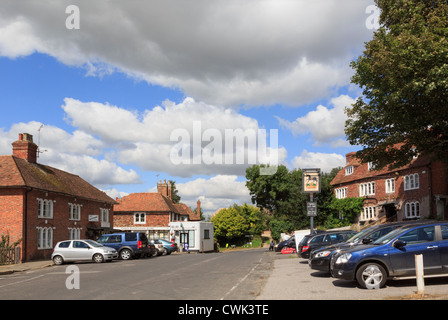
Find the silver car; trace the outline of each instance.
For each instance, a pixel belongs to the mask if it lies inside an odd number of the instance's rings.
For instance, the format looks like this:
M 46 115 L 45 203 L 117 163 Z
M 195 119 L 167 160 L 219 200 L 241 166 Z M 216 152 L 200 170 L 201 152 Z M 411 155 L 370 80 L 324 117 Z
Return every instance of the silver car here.
M 93 261 L 97 263 L 101 263 L 105 261 L 110 261 L 118 258 L 118 252 L 113 248 L 107 247 L 95 241 L 91 240 L 65 240 L 57 243 L 53 251 L 51 258 L 55 265 L 60 265 L 65 262 L 80 261 Z

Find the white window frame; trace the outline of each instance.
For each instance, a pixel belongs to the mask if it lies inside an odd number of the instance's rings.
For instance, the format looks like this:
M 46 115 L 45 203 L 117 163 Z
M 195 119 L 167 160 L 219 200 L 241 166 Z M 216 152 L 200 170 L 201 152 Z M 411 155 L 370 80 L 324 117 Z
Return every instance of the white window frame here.
M 53 217 L 53 202 L 54 201 L 45 199 L 37 198 L 38 202 L 38 218 L 52 219 Z
M 69 232 L 69 240 L 77 240 L 81 239 L 81 232 L 82 228 L 68 228 Z
M 335 189 L 335 196 L 338 200 L 339 199 L 347 198 L 347 187 L 342 187 L 344 188 L 339 188 Z
M 395 180 L 394 178 L 390 178 L 385 180 L 385 192 L 388 193 L 395 193 Z
M 374 181 L 372 182 L 360 183 L 359 186 L 359 196 L 368 196 L 375 195 L 375 183 Z
M 42 249 L 49 249 L 53 248 L 53 228 L 51 227 L 37 227 L 37 247 L 39 250 Z
M 80 221 L 81 219 L 81 209 L 82 205 L 69 203 L 69 220 Z
M 352 174 L 354 170 L 353 165 L 351 165 L 345 168 L 345 175 L 350 175 Z
M 420 205 L 419 201 L 410 201 L 405 203 L 405 218 L 411 219 L 414 218 L 420 218 Z
M 109 222 L 109 209 L 104 208 L 100 208 L 101 220 L 103 222 Z
M 376 220 L 377 218 L 377 207 L 375 206 L 366 206 L 365 208 L 364 206 L 362 213 L 361 211 L 361 216 L 360 220 L 363 221 Z
M 404 176 L 404 189 L 405 191 L 410 190 L 414 190 L 419 189 L 419 174 L 417 173 L 413 173 L 415 174 L 411 174 Z
M 144 212 L 135 212 L 134 215 L 134 224 L 145 224 L 146 222 L 146 213 Z

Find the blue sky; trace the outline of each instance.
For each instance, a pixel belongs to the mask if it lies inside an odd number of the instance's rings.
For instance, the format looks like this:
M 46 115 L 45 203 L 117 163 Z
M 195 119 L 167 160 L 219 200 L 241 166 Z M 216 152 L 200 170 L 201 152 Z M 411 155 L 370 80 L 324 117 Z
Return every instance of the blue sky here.
M 175 180 L 183 201 L 192 207 L 199 198 L 205 211 L 210 213 L 221 207 L 251 200 L 244 184 L 244 170 L 250 163 L 174 165 L 169 156 L 175 142 L 169 136 L 178 129 L 193 135 L 192 123 L 201 122 L 203 132 L 207 130 L 224 135 L 225 130 L 278 130 L 278 161 L 290 168 L 320 167 L 325 171 L 345 164 L 345 153 L 359 149 L 348 145 L 343 135 L 344 109 L 360 94 L 360 90 L 350 85 L 351 68 L 347 65 L 362 52 L 364 42 L 371 38 L 373 32 L 366 27 L 366 9 L 373 1 L 325 1 L 316 2 L 278 1 L 177 2 L 136 1 L 126 4 L 117 2 L 111 7 L 106 2 L 72 1 L 79 9 L 80 29 L 69 30 L 64 23 L 69 16 L 64 2 L 52 1 L 37 6 L 31 1 L 6 1 L 0 16 L 0 106 L 2 113 L 0 120 L 0 154 L 11 154 L 11 144 L 21 131 L 33 134 L 37 143 L 40 125 L 40 162 L 75 173 L 115 197 L 134 192 L 153 191 L 158 179 Z M 255 152 L 248 146 L 242 146 L 246 152 Z

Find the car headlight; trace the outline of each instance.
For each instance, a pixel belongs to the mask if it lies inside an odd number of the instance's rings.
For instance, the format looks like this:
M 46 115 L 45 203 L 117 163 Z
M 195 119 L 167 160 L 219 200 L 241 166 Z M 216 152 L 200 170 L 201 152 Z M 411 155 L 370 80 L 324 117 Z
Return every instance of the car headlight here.
M 314 258 L 318 258 L 327 257 L 330 253 L 331 255 L 331 251 L 324 251 L 317 253 L 314 257 Z
M 341 255 L 337 258 L 336 263 L 336 264 L 340 264 L 347 263 L 351 257 L 352 256 L 351 253 L 345 253 Z

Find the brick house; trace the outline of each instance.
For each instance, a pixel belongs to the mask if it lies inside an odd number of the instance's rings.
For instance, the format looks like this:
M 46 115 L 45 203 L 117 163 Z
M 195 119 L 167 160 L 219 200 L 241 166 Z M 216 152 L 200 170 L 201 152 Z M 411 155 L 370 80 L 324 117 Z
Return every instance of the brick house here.
M 370 163 L 363 163 L 355 156 L 356 152 L 346 153 L 346 166 L 337 173 L 331 184 L 334 188 L 336 198 L 364 197 L 364 207 L 359 217 L 359 222 L 364 223 L 371 220 L 400 221 L 414 219 L 438 217 L 444 219 L 448 219 L 448 178 L 446 166 L 440 162 L 430 162 L 426 157 L 419 157 L 412 160 L 410 164 L 396 169 L 390 170 L 386 168 L 375 170 Z
M 13 154 L 0 156 L 0 235 L 10 235 L 11 243 L 21 239 L 21 261 L 37 260 L 50 258 L 53 246 L 59 241 L 68 239 L 87 238 L 95 239 L 102 232 L 108 231 L 113 225 L 113 210 L 114 200 L 78 176 L 55 168 L 37 163 L 38 146 L 34 144 L 32 135 L 19 133 L 19 140 L 12 143 L 13 149 Z
M 116 199 L 117 203 L 114 207 L 114 230 L 147 232 L 148 238 L 153 239 L 157 237 L 164 239 L 170 239 L 170 230 L 169 223 L 179 221 L 200 221 L 200 215 L 196 214 L 186 205 L 182 203 L 177 204 L 172 201 L 172 195 L 171 184 L 160 180 L 157 186 L 157 192 L 149 193 L 132 193 L 120 199 Z M 198 199 L 197 206 L 197 212 L 200 212 L 200 202 Z

